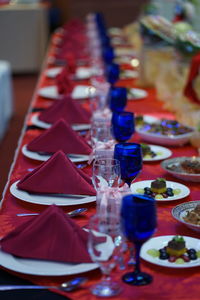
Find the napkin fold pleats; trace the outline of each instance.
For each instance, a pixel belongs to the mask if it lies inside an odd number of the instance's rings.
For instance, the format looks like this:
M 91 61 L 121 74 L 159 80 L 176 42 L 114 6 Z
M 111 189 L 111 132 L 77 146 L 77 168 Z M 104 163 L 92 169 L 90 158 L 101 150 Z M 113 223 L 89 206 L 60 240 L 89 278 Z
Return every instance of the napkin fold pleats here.
M 54 205 L 51 205 L 38 216 L 26 221 L 8 234 L 1 241 L 1 247 L 3 251 L 25 258 L 40 259 L 73 263 L 90 263 L 91 261 L 87 248 L 88 232 L 85 231 L 64 213 L 62 209 Z M 99 237 L 101 238 L 96 237 L 96 242 L 99 243 L 105 242 L 105 238 Z
M 31 172 L 26 175 L 19 181 L 17 185 L 18 189 L 24 190 L 28 192 L 39 194 L 47 193 L 60 194 L 68 194 L 89 195 L 91 196 L 96 195 L 96 192 L 92 185 L 90 177 L 81 170 L 76 167 L 68 158 L 62 151 L 58 151 L 49 158 L 49 159 L 36 168 Z
M 64 95 L 70 95 L 74 88 L 74 84 L 70 78 L 70 74 L 68 69 L 65 67 L 64 67 L 61 72 L 57 75 L 56 80 L 56 84 L 58 89 L 58 93 Z
M 74 100 L 70 97 L 66 97 L 61 100 L 57 101 L 52 105 L 40 113 L 38 118 L 42 121 L 50 124 L 54 124 L 55 122 L 61 118 L 63 118 L 67 123 L 72 124 L 86 124 L 90 123 L 90 120 L 91 116 L 90 112 L 84 109 L 78 102 Z
M 34 152 L 42 152 L 52 154 L 61 149 L 65 154 L 79 154 L 88 155 L 91 153 L 92 149 L 82 136 L 81 136 L 75 131 L 62 119 L 60 119 L 52 126 L 34 139 L 27 145 L 27 149 Z

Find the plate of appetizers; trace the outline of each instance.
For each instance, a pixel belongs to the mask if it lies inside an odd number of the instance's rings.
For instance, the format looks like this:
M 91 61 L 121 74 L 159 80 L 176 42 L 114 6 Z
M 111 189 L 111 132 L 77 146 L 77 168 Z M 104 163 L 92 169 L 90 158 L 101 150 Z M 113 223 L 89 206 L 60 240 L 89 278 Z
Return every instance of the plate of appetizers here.
M 194 128 L 186 126 L 182 124 L 175 120 L 162 119 L 158 119 L 154 118 L 154 122 L 151 116 L 150 118 L 150 122 L 148 117 L 144 118 L 140 115 L 141 119 L 140 121 L 138 116 L 137 118 L 136 127 L 136 131 L 140 136 L 143 140 L 151 142 L 162 145 L 175 146 L 180 146 L 187 143 L 190 139 L 194 132 Z
M 47 123 L 45 122 L 40 120 L 39 118 L 39 114 L 34 114 L 31 118 L 31 122 L 32 124 L 44 129 L 49 129 L 52 125 L 53 124 Z M 89 130 L 91 126 L 90 124 L 73 124 L 72 127 L 73 130 L 78 131 L 82 131 Z
M 200 157 L 196 157 L 195 156 L 191 157 L 178 157 L 166 160 L 161 163 L 162 168 L 169 173 L 175 177 L 176 177 L 185 181 L 200 182 Z
M 90 203 L 96 201 L 96 196 L 82 195 L 61 194 L 52 194 L 48 193 L 38 194 L 29 192 L 18 188 L 17 185 L 19 181 L 16 181 L 11 185 L 10 190 L 11 194 L 17 198 L 23 201 L 30 203 L 46 205 L 52 205 L 54 204 L 59 206 L 63 206 L 76 205 Z
M 142 151 L 143 157 L 143 161 L 156 161 L 165 159 L 171 156 L 172 154 L 171 150 L 170 150 L 167 148 L 155 145 L 150 145 L 142 143 L 141 144 Z
M 195 231 L 200 232 L 200 200 L 196 200 L 198 201 L 193 201 L 182 203 L 176 206 L 172 209 L 172 216 L 177 220 L 185 225 L 191 229 Z
M 136 182 L 131 185 L 131 189 L 132 193 L 141 194 L 142 194 L 154 197 L 156 201 L 162 201 L 160 202 L 169 201 L 173 201 L 181 199 L 187 197 L 190 193 L 190 192 L 189 188 L 182 184 L 175 182 L 171 181 L 167 181 L 163 178 L 158 178 L 155 180 L 150 180 L 140 181 Z
M 154 237 L 150 239 L 142 246 L 140 254 L 141 258 L 149 262 L 163 267 L 177 268 L 181 268 L 200 267 L 200 240 L 198 239 L 186 236 L 179 236 L 167 235 L 163 236 Z
M 136 88 L 129 88 L 128 91 L 128 100 L 139 100 L 147 97 L 148 93 L 145 90 Z
M 84 99 L 86 98 L 93 97 L 95 94 L 96 90 L 94 87 L 85 85 L 77 85 L 73 90 L 71 94 L 71 97 L 76 100 Z M 40 88 L 38 91 L 39 96 L 43 97 L 44 98 L 55 100 L 58 100 L 62 98 L 64 96 L 58 93 L 58 89 L 56 85 L 50 85 L 52 86 L 48 86 Z

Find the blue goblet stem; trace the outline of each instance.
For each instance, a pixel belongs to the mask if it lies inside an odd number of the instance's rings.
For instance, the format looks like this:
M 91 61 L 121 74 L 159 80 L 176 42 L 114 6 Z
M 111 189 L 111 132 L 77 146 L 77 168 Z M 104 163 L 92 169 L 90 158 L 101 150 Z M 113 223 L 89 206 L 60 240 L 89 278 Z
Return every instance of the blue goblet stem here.
M 135 251 L 136 249 L 135 254 L 135 261 L 134 272 L 139 273 L 141 272 L 140 267 L 140 251 L 142 244 L 140 243 L 135 243 Z

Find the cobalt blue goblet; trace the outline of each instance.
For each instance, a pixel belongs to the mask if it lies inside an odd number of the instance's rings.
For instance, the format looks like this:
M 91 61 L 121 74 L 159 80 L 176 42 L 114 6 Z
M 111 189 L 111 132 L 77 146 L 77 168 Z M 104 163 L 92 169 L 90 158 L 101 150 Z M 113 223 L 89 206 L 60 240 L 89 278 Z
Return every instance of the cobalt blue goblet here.
M 134 125 L 134 114 L 131 112 L 127 112 L 123 111 L 125 112 L 114 112 L 112 116 L 112 132 L 115 139 L 120 143 L 122 143 L 128 141 L 132 136 L 133 135 L 135 126 Z
M 132 181 L 136 178 L 141 171 L 142 169 L 142 156 L 141 145 L 136 143 L 120 143 L 115 145 L 114 154 L 114 158 L 118 160 L 119 160 L 120 164 L 121 172 L 121 179 L 130 186 L 131 186 Z
M 141 271 L 140 266 L 140 251 L 142 244 L 146 241 L 152 236 L 155 231 L 157 224 L 155 199 L 151 197 L 144 195 L 131 194 L 126 196 L 122 199 L 121 214 L 121 223 L 122 231 L 126 238 L 132 243 L 134 243 L 135 249 L 135 255 L 136 263 L 133 272 L 127 273 L 123 275 L 122 280 L 128 284 L 137 286 L 144 285 L 148 284 L 152 282 L 152 276 L 148 274 Z
M 127 89 L 124 87 L 116 87 L 112 86 L 109 91 L 108 96 L 108 103 L 111 110 L 112 111 L 120 112 L 123 111 L 127 103 Z
M 104 62 L 108 64 L 112 64 L 112 62 L 115 56 L 113 47 L 109 46 L 110 45 L 105 46 L 105 43 L 104 43 L 102 51 L 102 55 Z M 101 38 L 101 42 L 103 45 L 103 41 L 105 41 L 106 38 L 104 36 L 103 40 Z
M 120 73 L 120 69 L 118 64 L 112 63 L 105 65 L 105 75 L 108 82 L 112 85 L 116 82 L 118 81 Z

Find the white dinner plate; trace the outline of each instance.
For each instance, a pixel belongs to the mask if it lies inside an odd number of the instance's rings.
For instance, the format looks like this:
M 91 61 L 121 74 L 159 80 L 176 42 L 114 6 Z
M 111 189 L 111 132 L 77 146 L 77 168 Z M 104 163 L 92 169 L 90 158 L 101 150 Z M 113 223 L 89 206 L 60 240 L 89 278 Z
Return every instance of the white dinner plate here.
M 31 122 L 32 124 L 44 129 L 49 129 L 52 125 L 52 124 L 44 122 L 40 120 L 39 120 L 38 116 L 39 116 L 38 114 L 34 114 L 31 118 Z M 90 124 L 73 124 L 72 127 L 72 129 L 76 131 L 80 131 L 89 130 L 91 126 Z
M 130 79 L 137 78 L 138 76 L 138 72 L 133 70 L 124 70 L 122 71 L 121 71 L 120 75 L 120 79 Z
M 61 72 L 63 68 L 61 67 L 53 67 L 55 68 L 51 68 L 47 69 L 45 73 L 48 78 L 54 78 Z
M 200 258 L 199 258 L 195 260 L 191 260 L 190 262 L 186 262 L 182 264 L 177 264 L 173 262 L 169 262 L 168 260 L 162 260 L 157 257 L 153 257 L 146 252 L 150 249 L 154 249 L 158 250 L 166 246 L 167 246 L 168 242 L 175 236 L 171 235 L 167 235 L 165 236 L 160 236 L 149 239 L 146 243 L 142 246 L 140 255 L 142 259 L 143 259 L 149 262 L 163 267 L 180 268 L 185 268 L 196 267 L 200 266 Z M 190 248 L 194 248 L 197 252 L 200 250 L 200 240 L 198 239 L 186 236 L 183 236 L 184 239 L 186 243 L 186 247 L 190 249 Z
M 166 184 L 167 188 L 178 189 L 180 189 L 181 190 L 179 194 L 177 195 L 171 196 L 171 197 L 156 199 L 156 201 L 164 202 L 169 201 L 173 201 L 184 198 L 190 194 L 190 192 L 189 188 L 182 184 L 176 182 L 170 181 L 166 181 Z M 150 187 L 153 180 L 146 180 L 142 181 L 136 182 L 131 185 L 131 189 L 132 193 L 136 194 L 139 192 L 136 190 L 140 189 L 144 189 L 146 187 Z
M 50 155 L 40 155 L 39 153 L 31 151 L 27 149 L 27 145 L 24 145 L 22 148 L 22 153 L 27 157 L 36 160 L 42 161 L 46 161 L 52 156 Z M 71 161 L 75 163 L 80 162 L 84 162 L 89 160 L 89 156 L 88 155 L 76 154 L 70 156 L 70 154 L 68 157 Z
M 83 85 L 79 85 L 75 87 L 72 92 L 71 97 L 76 100 L 85 99 L 91 97 L 93 97 L 95 94 L 95 88 L 90 86 Z M 38 91 L 39 96 L 41 96 L 48 99 L 57 100 L 61 99 L 63 96 L 58 93 L 58 90 L 56 85 L 51 85 L 53 86 L 49 86 L 41 88 Z
M 171 150 L 168 149 L 168 148 L 155 145 L 147 145 L 150 146 L 151 150 L 152 151 L 157 155 L 153 157 L 143 157 L 143 161 L 156 161 L 165 159 L 171 156 L 172 154 Z
M 117 46 L 119 47 L 115 47 L 115 52 L 116 56 L 130 56 L 134 57 L 136 54 L 134 49 L 130 47 L 123 47 Z
M 11 194 L 17 198 L 26 202 L 30 203 L 46 205 L 50 205 L 54 204 L 58 206 L 63 206 L 76 205 L 90 203 L 96 201 L 96 196 L 90 196 L 83 198 L 74 198 L 69 196 L 69 198 L 67 197 L 68 198 L 61 196 L 52 196 L 31 194 L 25 191 L 21 190 L 17 188 L 17 183 L 20 181 L 16 181 L 11 185 L 10 190 Z
M 128 100 L 139 100 L 147 97 L 148 93 L 145 90 L 136 88 L 132 88 L 128 89 Z
M 89 79 L 92 75 L 92 69 L 87 67 L 80 67 L 76 69 L 76 72 L 74 78 L 75 79 L 79 80 L 84 79 Z M 45 73 L 48 78 L 54 78 L 59 74 L 60 74 L 63 68 L 61 67 L 55 67 L 53 68 L 49 68 Z
M 93 270 L 99 267 L 97 263 L 69 263 L 49 261 L 43 260 L 33 259 L 21 258 L 8 253 L 4 252 L 0 249 L 0 265 L 10 270 L 21 273 L 26 274 L 36 275 L 43 276 L 55 276 L 72 275 L 81 273 Z M 102 252 L 104 258 L 107 259 L 113 251 L 113 243 L 111 238 L 108 235 L 105 243 L 99 243 L 96 248 L 101 251 L 101 249 L 105 251 Z M 103 234 L 97 234 L 99 236 Z

